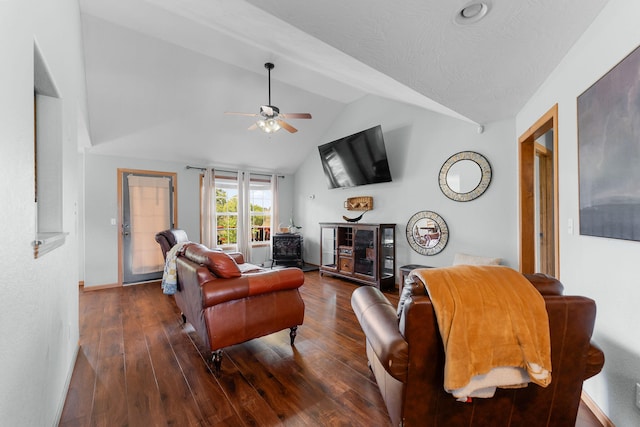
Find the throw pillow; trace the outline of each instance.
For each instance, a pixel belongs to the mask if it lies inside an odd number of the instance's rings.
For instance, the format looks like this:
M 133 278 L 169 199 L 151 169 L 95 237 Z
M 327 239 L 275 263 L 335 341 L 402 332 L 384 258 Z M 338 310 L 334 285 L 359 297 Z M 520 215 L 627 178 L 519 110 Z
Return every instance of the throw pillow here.
M 224 252 L 216 251 L 208 251 L 205 262 L 203 262 L 217 277 L 226 279 L 231 278 L 240 277 L 242 273 L 239 268 L 234 259 Z
M 456 253 L 454 257 L 453 265 L 500 265 L 501 261 L 501 258 L 494 258 L 478 256 L 460 253 Z

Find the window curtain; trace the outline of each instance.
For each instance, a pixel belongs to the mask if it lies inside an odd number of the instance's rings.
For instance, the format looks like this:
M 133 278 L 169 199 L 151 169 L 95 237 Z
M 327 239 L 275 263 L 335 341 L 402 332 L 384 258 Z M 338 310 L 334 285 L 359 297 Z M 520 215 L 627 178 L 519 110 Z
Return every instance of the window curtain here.
M 251 253 L 250 236 L 249 236 L 251 227 L 250 204 L 250 174 L 242 171 L 238 171 L 237 179 L 238 181 L 238 205 L 237 236 L 237 241 L 238 251 L 243 254 L 246 262 L 251 262 Z
M 136 274 L 144 274 L 164 270 L 164 260 L 162 254 L 158 249 L 155 240 L 155 234 L 160 230 L 164 230 L 170 227 L 170 179 L 163 177 L 156 177 L 128 175 L 131 233 L 131 273 Z
M 214 169 L 207 168 L 204 173 L 202 189 L 203 189 L 202 199 L 201 226 L 201 243 L 209 248 L 214 248 L 217 244 L 216 231 L 217 227 L 216 222 L 216 212 L 215 208 L 216 204 L 215 195 Z
M 280 232 L 279 227 L 280 220 L 279 219 L 279 190 L 278 175 L 274 173 L 271 177 L 272 204 L 272 211 L 270 228 L 272 238 L 275 233 Z M 273 245 L 271 245 L 270 250 L 271 255 L 270 256 L 273 260 Z

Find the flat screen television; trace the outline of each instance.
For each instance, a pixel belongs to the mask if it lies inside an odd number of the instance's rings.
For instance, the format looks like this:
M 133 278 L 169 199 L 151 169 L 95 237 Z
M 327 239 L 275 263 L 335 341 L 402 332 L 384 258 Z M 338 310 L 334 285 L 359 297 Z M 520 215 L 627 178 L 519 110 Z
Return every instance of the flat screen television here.
M 388 163 L 382 130 L 380 125 L 373 127 L 322 145 L 318 146 L 320 157 L 329 188 L 343 188 L 392 181 Z

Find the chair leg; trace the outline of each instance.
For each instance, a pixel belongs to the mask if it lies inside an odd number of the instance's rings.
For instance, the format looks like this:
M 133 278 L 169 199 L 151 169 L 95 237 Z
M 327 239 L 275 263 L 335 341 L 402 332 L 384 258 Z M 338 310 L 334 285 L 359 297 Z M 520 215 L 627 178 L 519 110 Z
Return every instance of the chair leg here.
M 212 354 L 212 363 L 213 361 L 215 375 L 217 376 L 220 374 L 222 357 L 222 350 L 220 349 L 215 351 Z
M 292 346 L 294 345 L 294 341 L 297 334 L 297 330 L 298 326 L 295 326 L 290 328 L 290 342 Z

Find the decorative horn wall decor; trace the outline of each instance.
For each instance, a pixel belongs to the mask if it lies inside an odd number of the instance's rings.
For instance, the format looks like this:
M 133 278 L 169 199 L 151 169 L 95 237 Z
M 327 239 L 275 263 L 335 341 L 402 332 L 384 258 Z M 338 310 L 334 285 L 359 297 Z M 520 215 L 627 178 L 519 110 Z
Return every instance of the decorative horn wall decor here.
M 361 220 L 364 215 L 365 212 L 364 212 L 359 216 L 354 218 L 350 218 L 346 216 L 343 215 L 343 219 L 348 222 L 355 223 L 356 223 Z

